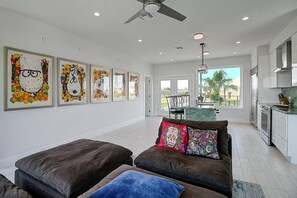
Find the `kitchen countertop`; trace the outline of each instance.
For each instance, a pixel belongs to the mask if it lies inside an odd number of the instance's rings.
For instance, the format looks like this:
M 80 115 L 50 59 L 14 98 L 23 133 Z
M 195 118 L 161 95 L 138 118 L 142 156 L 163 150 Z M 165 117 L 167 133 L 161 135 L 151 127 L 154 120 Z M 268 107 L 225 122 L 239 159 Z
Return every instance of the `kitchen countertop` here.
M 297 109 L 295 108 L 287 108 L 274 106 L 273 107 L 272 109 L 278 111 L 282 113 L 293 115 L 297 115 Z
M 296 106 L 295 108 L 288 108 L 287 105 L 283 105 L 275 103 L 259 103 L 259 105 L 266 106 L 272 108 L 274 110 L 278 111 L 282 113 L 293 115 L 297 115 L 297 110 Z

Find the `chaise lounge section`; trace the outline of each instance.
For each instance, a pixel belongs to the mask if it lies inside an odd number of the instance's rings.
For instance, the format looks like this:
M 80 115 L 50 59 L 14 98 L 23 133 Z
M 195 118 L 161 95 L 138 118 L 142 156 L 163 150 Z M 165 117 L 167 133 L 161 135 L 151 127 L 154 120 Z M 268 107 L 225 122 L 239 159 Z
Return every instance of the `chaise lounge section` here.
M 232 191 L 233 179 L 232 175 L 231 142 L 231 137 L 227 132 L 228 121 L 192 121 L 163 118 L 165 121 L 177 124 L 184 124 L 193 128 L 209 130 L 218 130 L 218 151 L 221 159 L 214 159 L 198 156 L 186 155 L 183 153 L 177 152 L 154 146 L 144 151 L 136 158 L 134 162 L 137 167 L 144 169 L 191 184 L 199 186 L 218 192 L 232 198 Z M 161 131 L 161 127 L 160 125 L 159 133 L 159 137 L 157 138 L 156 143 L 160 142 Z

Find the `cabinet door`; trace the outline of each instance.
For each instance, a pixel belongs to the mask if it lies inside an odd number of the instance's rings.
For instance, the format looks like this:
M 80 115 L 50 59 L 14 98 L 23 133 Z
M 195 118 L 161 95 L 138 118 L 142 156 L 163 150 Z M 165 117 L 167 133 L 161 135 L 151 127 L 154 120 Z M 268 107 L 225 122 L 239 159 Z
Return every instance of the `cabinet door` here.
M 269 87 L 272 88 L 276 88 L 277 86 L 277 75 L 274 71 L 274 70 L 277 66 L 276 58 L 277 56 L 276 49 L 271 52 L 269 57 L 270 57 L 269 74 L 270 74 L 269 79 Z
M 275 48 L 270 54 L 269 58 L 270 56 L 270 68 L 269 66 L 270 70 L 270 73 L 274 73 L 274 70 L 277 66 L 277 61 L 276 63 L 277 59 L 277 55 L 276 50 Z
M 260 105 L 257 105 L 257 127 L 259 131 L 261 128 L 261 109 Z
M 279 135 L 279 136 L 285 140 L 288 140 L 287 127 L 287 115 L 283 113 L 273 110 L 272 113 L 272 129 L 273 133 L 275 133 Z
M 288 145 L 286 140 L 285 140 L 277 134 L 273 134 L 272 141 L 275 145 L 280 151 L 283 155 L 288 156 Z
M 295 33 L 291 38 L 292 54 L 292 86 L 297 86 L 297 33 Z
M 291 38 L 292 54 L 292 63 L 293 67 L 297 67 L 297 33 L 295 33 Z

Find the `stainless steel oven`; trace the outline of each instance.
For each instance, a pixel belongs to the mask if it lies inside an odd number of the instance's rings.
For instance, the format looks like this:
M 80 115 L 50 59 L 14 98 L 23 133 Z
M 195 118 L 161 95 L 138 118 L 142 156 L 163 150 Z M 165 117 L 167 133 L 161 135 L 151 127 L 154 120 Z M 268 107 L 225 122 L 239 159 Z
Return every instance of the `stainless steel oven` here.
M 271 122 L 272 108 L 269 106 L 261 105 L 261 136 L 263 140 L 264 140 L 267 145 L 271 145 L 272 144 L 271 137 L 272 136 L 271 131 Z

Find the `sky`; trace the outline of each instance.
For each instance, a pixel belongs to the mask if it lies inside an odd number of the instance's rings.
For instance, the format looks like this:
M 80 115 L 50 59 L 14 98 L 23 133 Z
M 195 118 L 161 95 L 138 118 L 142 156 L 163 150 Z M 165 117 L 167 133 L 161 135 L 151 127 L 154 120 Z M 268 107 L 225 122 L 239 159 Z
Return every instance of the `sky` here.
M 225 72 L 226 71 L 228 78 L 232 78 L 233 79 L 239 77 L 240 77 L 240 69 L 239 67 L 235 67 L 233 68 L 224 68 Z M 208 73 L 207 74 L 203 74 L 203 78 L 209 78 L 207 77 L 211 78 L 213 77 L 213 73 L 220 70 L 221 69 L 208 69 Z

